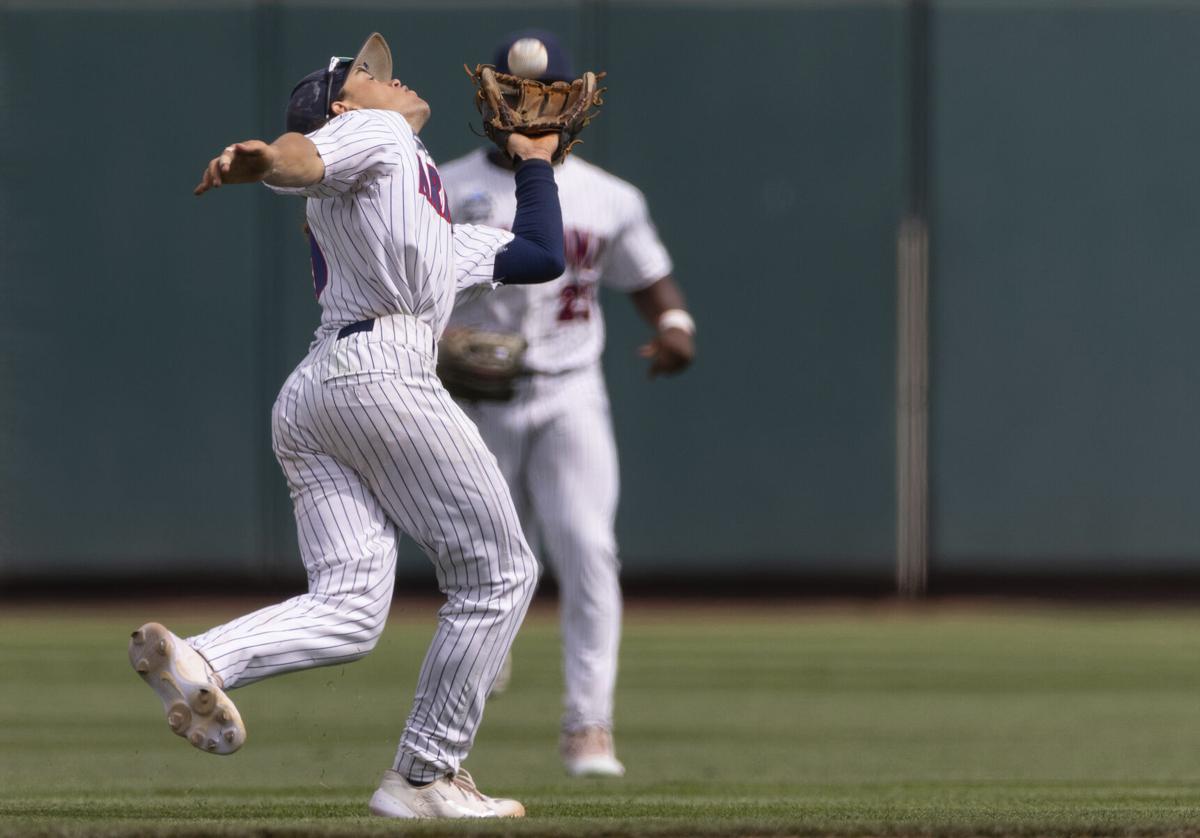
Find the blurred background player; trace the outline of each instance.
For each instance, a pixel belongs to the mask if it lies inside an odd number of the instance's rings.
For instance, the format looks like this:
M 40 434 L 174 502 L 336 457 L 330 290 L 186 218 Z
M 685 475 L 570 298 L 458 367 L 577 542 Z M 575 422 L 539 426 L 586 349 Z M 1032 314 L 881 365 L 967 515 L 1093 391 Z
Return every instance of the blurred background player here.
M 621 776 L 625 769 L 616 757 L 611 734 L 622 606 L 614 525 L 618 493 L 618 464 L 607 393 L 600 366 L 605 327 L 596 296 L 599 284 L 627 293 L 656 336 L 639 351 L 648 360 L 650 376 L 679 373 L 693 361 L 695 326 L 672 274 L 672 262 L 652 223 L 643 194 L 632 185 L 573 154 L 555 168 L 564 224 L 566 271 L 558 280 L 538 286 L 505 288 L 456 308 L 449 329 L 472 329 L 521 335 L 527 343 L 522 376 L 510 401 L 461 400 L 507 478 L 527 533 L 549 563 L 560 588 L 565 687 L 560 753 L 571 776 Z M 515 213 L 512 164 L 503 154 L 482 148 L 440 167 L 455 222 L 510 227 Z M 531 30 L 511 35 L 497 48 L 494 63 L 499 71 L 547 81 L 575 79 L 571 59 L 552 32 Z

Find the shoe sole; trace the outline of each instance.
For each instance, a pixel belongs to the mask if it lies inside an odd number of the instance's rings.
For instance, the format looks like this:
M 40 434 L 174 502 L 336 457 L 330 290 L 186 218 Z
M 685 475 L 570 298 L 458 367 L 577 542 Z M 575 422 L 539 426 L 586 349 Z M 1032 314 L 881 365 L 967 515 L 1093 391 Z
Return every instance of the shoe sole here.
M 564 764 L 568 776 L 579 778 L 616 778 L 623 777 L 625 773 L 625 767 L 613 757 L 597 757 L 585 758 Z
M 129 645 L 130 665 L 161 699 L 169 728 L 177 735 L 186 739 L 199 750 L 220 755 L 232 754 L 245 743 L 245 728 L 236 707 L 223 691 L 207 681 L 198 682 L 183 675 L 177 665 L 175 644 L 183 642 L 160 624 L 151 622 L 132 633 Z

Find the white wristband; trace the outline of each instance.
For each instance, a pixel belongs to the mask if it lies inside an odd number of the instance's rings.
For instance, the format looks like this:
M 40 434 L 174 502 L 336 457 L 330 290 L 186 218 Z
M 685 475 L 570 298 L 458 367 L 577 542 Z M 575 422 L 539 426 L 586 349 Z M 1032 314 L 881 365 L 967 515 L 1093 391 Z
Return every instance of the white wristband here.
M 682 309 L 669 309 L 661 314 L 657 321 L 657 327 L 660 332 L 673 328 L 682 330 L 689 335 L 695 335 L 695 322 L 689 313 Z

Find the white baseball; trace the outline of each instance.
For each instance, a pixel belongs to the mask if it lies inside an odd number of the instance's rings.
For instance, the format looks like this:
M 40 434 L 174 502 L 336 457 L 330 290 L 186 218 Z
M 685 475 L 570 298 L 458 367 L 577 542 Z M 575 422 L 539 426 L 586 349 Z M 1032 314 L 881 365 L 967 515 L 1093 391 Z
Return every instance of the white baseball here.
M 507 56 L 509 68 L 512 75 L 527 78 L 538 78 L 546 71 L 548 64 L 548 55 L 545 45 L 537 38 L 525 38 L 516 41 L 509 50 Z

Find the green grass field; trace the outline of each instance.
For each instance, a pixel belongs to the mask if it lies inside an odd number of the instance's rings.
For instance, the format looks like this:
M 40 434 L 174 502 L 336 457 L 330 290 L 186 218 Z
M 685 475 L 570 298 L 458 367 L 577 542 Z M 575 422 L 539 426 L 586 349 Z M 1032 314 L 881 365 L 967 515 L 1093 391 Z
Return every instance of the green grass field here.
M 168 732 L 154 696 L 127 667 L 124 643 L 129 630 L 145 619 L 162 619 L 179 631 L 193 631 L 232 615 L 229 607 L 121 606 L 79 612 L 6 608 L 0 615 L 0 833 L 72 835 L 245 835 L 409 833 L 419 835 L 1200 835 L 1200 614 L 1193 610 L 1007 609 L 991 606 L 705 606 L 687 610 L 645 603 L 629 608 L 618 702 L 618 748 L 630 772 L 620 781 L 572 781 L 563 776 L 555 753 L 560 691 L 556 625 L 550 612 L 533 614 L 517 642 L 513 688 L 490 704 L 469 767 L 486 792 L 520 798 L 531 814 L 524 822 L 403 823 L 364 818 L 366 799 L 391 759 L 430 632 L 435 602 L 400 602 L 379 649 L 363 662 L 270 680 L 234 693 L 249 728 L 248 744 L 226 759 L 200 754 Z

